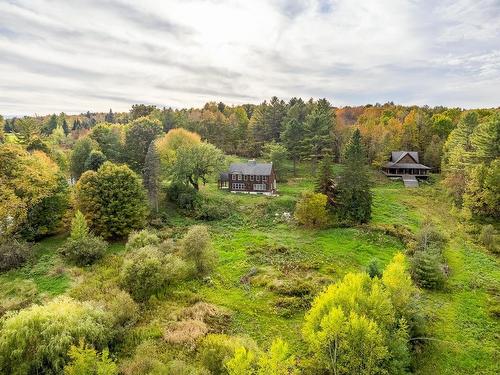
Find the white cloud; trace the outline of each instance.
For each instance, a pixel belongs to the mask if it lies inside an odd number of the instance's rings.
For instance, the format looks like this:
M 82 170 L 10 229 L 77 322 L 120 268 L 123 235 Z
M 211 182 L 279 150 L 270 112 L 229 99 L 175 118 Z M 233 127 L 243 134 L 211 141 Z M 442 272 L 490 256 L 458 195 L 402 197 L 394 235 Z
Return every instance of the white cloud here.
M 7 115 L 56 112 L 127 110 L 131 104 L 139 102 L 178 107 L 201 105 L 210 99 L 230 103 L 259 102 L 272 96 L 328 97 L 334 105 L 374 103 L 392 100 L 398 103 L 461 106 L 498 106 L 500 101 L 500 4 L 495 0 L 415 1 L 281 0 L 196 0 L 174 1 L 76 0 L 71 1 L 29 0 L 0 1 L 0 112 Z

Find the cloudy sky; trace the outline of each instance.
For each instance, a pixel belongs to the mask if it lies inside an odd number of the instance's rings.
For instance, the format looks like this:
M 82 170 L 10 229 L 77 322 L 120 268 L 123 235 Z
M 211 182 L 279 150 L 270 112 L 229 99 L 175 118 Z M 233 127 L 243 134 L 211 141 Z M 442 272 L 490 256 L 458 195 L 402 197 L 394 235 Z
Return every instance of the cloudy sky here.
M 287 99 L 293 96 L 327 98 L 336 106 L 392 101 L 405 104 L 461 106 L 465 107 L 500 106 L 500 0 L 366 0 L 362 1 L 342 0 L 183 0 L 173 1 L 133 0 L 0 0 L 0 113 L 4 115 L 41 114 L 56 112 L 78 113 L 84 111 L 127 110 L 134 102 L 176 107 L 195 106 L 214 100 L 231 104 L 260 102 L 274 95 Z

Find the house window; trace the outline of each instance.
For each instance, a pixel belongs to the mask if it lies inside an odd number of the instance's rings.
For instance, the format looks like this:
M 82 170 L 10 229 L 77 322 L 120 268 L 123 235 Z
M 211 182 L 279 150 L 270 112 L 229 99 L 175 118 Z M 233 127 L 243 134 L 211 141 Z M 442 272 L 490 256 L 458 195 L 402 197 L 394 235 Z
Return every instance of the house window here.
M 244 181 L 247 181 L 248 179 L 248 175 L 244 175 Z
M 242 179 L 242 175 L 240 174 L 236 175 L 239 177 L 237 178 L 240 182 Z
M 254 175 L 250 175 L 250 181 L 254 181 Z
M 260 176 L 256 176 L 256 181 L 260 181 Z
M 267 181 L 267 176 L 262 176 L 262 180 L 263 182 Z
M 258 191 L 265 191 L 266 189 L 266 184 L 254 184 L 253 186 L 253 190 Z
M 232 185 L 232 189 L 235 190 L 245 190 L 245 184 L 243 183 L 233 183 Z

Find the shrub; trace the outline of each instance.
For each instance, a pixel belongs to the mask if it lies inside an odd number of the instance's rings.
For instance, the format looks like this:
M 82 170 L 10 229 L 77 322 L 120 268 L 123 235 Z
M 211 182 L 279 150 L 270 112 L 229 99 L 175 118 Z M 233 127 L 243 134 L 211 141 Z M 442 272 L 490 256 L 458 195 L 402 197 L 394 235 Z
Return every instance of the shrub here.
M 136 300 L 144 300 L 159 292 L 169 284 L 181 279 L 185 276 L 186 266 L 183 260 L 176 256 L 171 254 L 165 255 L 156 248 L 150 245 L 133 251 L 128 254 L 123 263 L 120 276 L 122 285 L 127 289 Z
M 0 317 L 10 311 L 18 310 L 26 307 L 38 301 L 38 293 L 37 286 L 33 280 L 21 280 L 17 279 L 14 281 L 9 283 L 7 282 L 3 283 L 0 292 Z
M 85 345 L 82 340 L 79 346 L 71 346 L 68 355 L 72 361 L 64 367 L 64 375 L 118 375 L 118 368 L 114 361 L 109 356 L 109 351 L 106 349 L 99 353 L 94 349 Z
M 488 225 L 483 226 L 479 237 L 480 242 L 489 250 L 495 253 L 499 250 L 498 249 L 495 231 L 494 226 L 490 224 Z
M 107 243 L 101 239 L 90 234 L 86 221 L 83 215 L 80 211 L 77 211 L 72 221 L 72 224 L 70 237 L 59 250 L 59 253 L 70 262 L 80 266 L 83 266 L 91 264 L 103 256 L 107 248 Z
M 138 232 L 132 232 L 129 236 L 126 246 L 127 251 L 135 250 L 149 245 L 159 245 L 160 239 L 157 234 L 151 231 L 145 229 Z
M 3 322 L 0 334 L 0 372 L 8 374 L 60 373 L 68 360 L 68 352 L 71 346 L 77 344 L 81 339 L 97 348 L 102 348 L 106 342 L 108 334 L 107 317 L 106 313 L 95 305 L 78 302 L 68 298 L 58 298 L 42 306 L 34 305 L 6 318 Z
M 326 225 L 328 220 L 328 214 L 326 209 L 327 197 L 323 194 L 306 192 L 308 193 L 303 193 L 296 205 L 294 216 L 299 224 L 309 227 L 322 227 Z
M 195 202 L 195 218 L 208 221 L 213 220 L 219 220 L 228 217 L 231 213 L 233 209 L 232 204 L 226 199 L 211 197 L 200 195 L 198 199 Z
M 444 285 L 445 276 L 441 266 L 441 255 L 435 250 L 428 250 L 426 251 L 417 251 L 414 255 L 412 261 L 412 275 L 416 283 L 421 287 L 429 289 L 441 289 Z
M 182 310 L 180 317 L 185 320 L 186 319 L 191 319 L 198 320 L 202 321 L 208 325 L 211 332 L 220 332 L 224 330 L 229 324 L 231 317 L 230 312 L 223 308 L 209 303 L 203 302 L 198 302 Z
M 103 240 L 101 238 L 90 235 L 79 240 L 68 239 L 63 246 L 59 249 L 59 253 L 68 261 L 79 266 L 84 266 L 89 265 L 100 259 L 105 254 L 107 247 L 107 243 Z
M 204 336 L 208 333 L 208 326 L 204 322 L 197 320 L 192 319 L 188 320 L 185 320 L 174 322 L 169 325 L 165 331 L 163 336 L 166 342 L 172 344 L 176 344 L 185 345 L 191 347 L 194 345 L 197 340 Z
M 446 239 L 437 229 L 432 223 L 425 223 L 422 227 L 418 233 L 416 237 L 416 242 L 415 251 L 425 251 L 429 249 L 437 249 L 440 253 L 446 243 Z
M 1 272 L 20 267 L 26 263 L 30 259 L 32 255 L 32 249 L 27 243 L 19 241 L 15 239 L 11 239 L 4 242 L 0 243 L 0 270 Z
M 235 352 L 238 347 L 244 347 L 250 350 L 257 350 L 256 344 L 250 339 L 239 337 L 234 337 L 222 334 L 208 334 L 203 338 L 198 347 L 198 358 L 202 365 L 212 372 L 212 374 L 227 374 L 227 371 L 224 365 L 226 361 L 233 357 Z
M 160 359 L 160 355 L 157 347 L 153 341 L 148 340 L 141 343 L 136 349 L 133 358 L 125 362 L 121 368 L 121 372 L 125 375 L 161 374 L 169 374 L 167 367 Z
M 183 251 L 187 259 L 191 260 L 194 264 L 198 276 L 205 276 L 215 268 L 217 260 L 217 255 L 212 247 L 210 235 L 206 226 L 200 225 L 195 225 L 190 228 L 182 240 L 182 245 Z
M 139 229 L 143 227 L 148 213 L 148 206 L 144 189 L 138 175 L 125 165 L 116 165 L 107 161 L 98 171 L 88 171 L 83 174 L 76 185 L 75 196 L 78 208 L 84 213 L 89 222 L 90 227 L 105 238 L 127 236 L 133 229 Z
M 180 208 L 188 210 L 193 210 L 195 209 L 198 197 L 198 192 L 192 186 L 179 183 L 171 183 L 167 188 L 166 193 L 167 197 L 170 201 L 174 203 Z
M 367 268 L 367 271 L 371 279 L 372 278 L 376 277 L 380 278 L 382 275 L 382 273 L 379 267 L 379 264 L 377 260 L 376 259 L 372 259 L 369 264 Z

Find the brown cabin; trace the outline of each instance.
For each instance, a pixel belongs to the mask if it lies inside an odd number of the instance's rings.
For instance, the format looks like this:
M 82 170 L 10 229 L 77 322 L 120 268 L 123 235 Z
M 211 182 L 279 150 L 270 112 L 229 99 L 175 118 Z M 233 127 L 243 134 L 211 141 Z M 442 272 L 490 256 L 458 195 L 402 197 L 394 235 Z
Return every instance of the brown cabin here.
M 419 157 L 418 152 L 406 151 L 397 151 L 391 153 L 391 159 L 382 169 L 384 174 L 389 177 L 393 177 L 402 178 L 406 187 L 417 187 L 418 183 L 417 178 L 427 178 L 431 168 L 419 163 Z
M 246 163 L 232 163 L 229 168 L 228 172 L 220 174 L 219 183 L 219 188 L 228 190 L 231 192 L 238 192 L 254 194 L 274 195 L 276 192 L 276 175 L 272 163 L 258 163 L 254 160 L 250 160 Z

